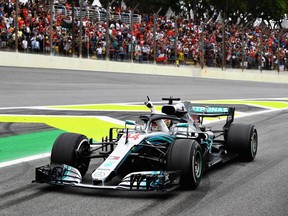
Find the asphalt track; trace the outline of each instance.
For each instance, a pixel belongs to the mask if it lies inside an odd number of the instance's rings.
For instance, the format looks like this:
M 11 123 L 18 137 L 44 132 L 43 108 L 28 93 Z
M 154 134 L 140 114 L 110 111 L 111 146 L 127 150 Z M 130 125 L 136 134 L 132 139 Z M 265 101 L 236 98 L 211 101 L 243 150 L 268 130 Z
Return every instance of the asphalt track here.
M 288 201 L 287 197 L 288 187 L 288 152 L 286 135 L 287 131 L 288 109 L 279 109 L 252 116 L 239 118 L 234 121 L 254 123 L 258 130 L 259 140 L 258 154 L 252 163 L 241 163 L 234 161 L 207 172 L 204 177 L 199 188 L 194 191 L 183 191 L 179 190 L 168 193 L 157 193 L 113 191 L 72 188 L 60 188 L 39 184 L 32 184 L 35 167 L 50 163 L 48 158 L 23 163 L 6 167 L 0 169 L 0 215 L 7 215 L 198 215 L 287 215 L 288 209 Z M 92 72 L 77 71 L 28 69 L 1 67 L 0 72 L 0 108 L 15 107 L 7 110 L 12 114 L 18 114 L 19 110 L 14 108 L 34 106 L 128 102 L 140 102 L 145 100 L 148 94 L 154 101 L 160 101 L 162 97 L 173 96 L 188 100 L 212 99 L 287 98 L 288 84 L 277 84 L 189 78 L 170 77 Z M 99 164 L 101 160 L 94 163 Z M 287 103 L 287 99 L 282 100 Z M 249 113 L 249 108 L 245 108 Z M 43 129 L 40 124 L 39 129 Z

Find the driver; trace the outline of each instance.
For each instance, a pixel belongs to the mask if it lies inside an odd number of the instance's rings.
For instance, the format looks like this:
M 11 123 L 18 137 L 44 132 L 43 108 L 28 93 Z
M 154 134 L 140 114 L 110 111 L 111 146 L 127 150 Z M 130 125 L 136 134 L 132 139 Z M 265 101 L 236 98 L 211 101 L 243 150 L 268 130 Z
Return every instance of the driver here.
M 159 128 L 156 122 L 157 121 L 153 121 L 151 124 L 151 131 L 155 132 L 156 131 L 161 131 L 160 128 L 160 126 Z
M 164 119 L 164 122 L 168 128 L 169 130 L 170 128 L 171 127 L 173 122 L 172 123 L 171 119 Z
M 169 130 L 171 126 L 172 121 L 169 119 L 158 119 L 160 120 L 156 120 L 151 123 L 151 130 L 154 131 L 158 131 L 169 132 Z

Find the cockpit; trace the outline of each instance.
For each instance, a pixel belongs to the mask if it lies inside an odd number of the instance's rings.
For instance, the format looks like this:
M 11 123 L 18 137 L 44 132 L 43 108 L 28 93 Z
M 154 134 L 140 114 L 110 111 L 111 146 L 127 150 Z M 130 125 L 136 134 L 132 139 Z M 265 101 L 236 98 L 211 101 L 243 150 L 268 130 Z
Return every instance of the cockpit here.
M 135 129 L 137 129 L 140 133 L 140 131 L 149 133 L 154 132 L 164 132 L 171 133 L 175 132 L 175 128 L 178 128 L 180 124 L 181 125 L 186 124 L 189 129 L 195 131 L 196 129 L 195 124 L 191 117 L 181 118 L 179 118 L 176 116 L 167 115 L 163 113 L 164 114 L 159 114 L 141 115 L 140 118 L 142 120 L 142 124 L 140 123 L 141 126 L 136 126 Z

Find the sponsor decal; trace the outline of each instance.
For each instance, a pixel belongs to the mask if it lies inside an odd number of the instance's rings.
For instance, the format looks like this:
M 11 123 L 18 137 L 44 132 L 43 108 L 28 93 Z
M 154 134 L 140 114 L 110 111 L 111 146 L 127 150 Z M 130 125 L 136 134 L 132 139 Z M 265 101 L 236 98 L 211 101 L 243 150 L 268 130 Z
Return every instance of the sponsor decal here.
M 132 139 L 136 140 L 140 138 L 140 134 L 128 134 L 128 139 Z M 127 136 L 126 135 L 122 135 L 124 136 L 122 137 L 126 139 Z
M 100 177 L 104 177 L 106 174 L 103 172 L 97 172 L 93 174 L 95 175 L 94 176 Z
M 99 168 L 96 170 L 105 171 L 110 171 L 110 169 Z
M 228 108 L 226 107 L 192 107 L 192 111 L 197 112 L 212 113 L 226 113 L 228 112 Z
M 103 166 L 105 167 L 109 167 L 114 166 L 112 165 L 116 162 L 114 161 L 110 160 L 112 161 L 108 161 L 104 162 Z
M 120 156 L 110 156 L 106 159 L 109 160 L 119 160 L 120 158 Z

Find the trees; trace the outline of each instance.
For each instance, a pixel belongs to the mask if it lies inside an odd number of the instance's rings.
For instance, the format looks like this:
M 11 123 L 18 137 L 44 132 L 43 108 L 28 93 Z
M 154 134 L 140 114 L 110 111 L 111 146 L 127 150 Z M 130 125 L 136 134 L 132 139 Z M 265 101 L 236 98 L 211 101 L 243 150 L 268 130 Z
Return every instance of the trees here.
M 247 8 L 247 12 L 253 15 L 253 17 L 257 18 L 261 18 L 263 20 L 268 20 L 266 21 L 272 20 L 279 24 L 284 18 L 288 11 L 288 1 L 286 0 L 273 0 L 275 1 L 267 0 L 248 0 Z
M 277 22 L 281 22 L 288 11 L 288 0 L 221 0 L 183 0 L 179 1 L 171 0 L 124 0 L 127 7 L 132 8 L 137 4 L 139 5 L 137 9 L 141 14 L 145 13 L 149 13 L 151 14 L 157 12 L 161 7 L 160 15 L 165 15 L 169 7 L 174 11 L 176 15 L 181 15 L 190 18 L 190 12 L 192 9 L 194 16 L 194 20 L 196 21 L 208 19 L 220 13 L 221 13 L 223 17 L 230 20 L 235 23 L 242 19 L 242 22 L 247 22 L 246 17 L 248 16 L 252 19 L 262 18 L 264 20 L 273 20 Z M 99 0 L 105 8 L 111 0 Z M 121 0 L 115 0 L 113 4 L 114 7 L 121 6 Z
M 207 2 L 214 7 L 218 12 L 222 12 L 226 17 L 231 19 L 235 23 L 238 18 L 245 20 L 248 15 L 251 19 L 257 20 L 255 19 L 260 18 L 263 20 L 267 20 L 268 21 L 273 20 L 276 22 L 281 22 L 285 16 L 288 11 L 288 0 L 272 0 L 274 1 L 268 0 L 226 0 L 222 1 L 216 0 L 202 0 Z
M 157 12 L 161 7 L 162 9 L 160 12 L 161 15 L 165 15 L 169 7 L 170 7 L 174 10 L 172 11 L 180 12 L 180 5 L 178 1 L 172 0 L 124 0 L 125 3 L 127 7 L 132 9 L 133 8 L 138 4 L 137 10 L 142 14 L 147 13 L 153 13 Z M 100 0 L 100 1 L 103 6 L 103 7 L 107 7 L 108 3 L 112 1 L 110 0 Z M 121 0 L 115 0 L 112 6 L 116 7 L 117 6 L 121 7 Z
M 246 13 L 247 7 L 247 0 L 240 0 L 242 1 L 236 0 L 225 0 L 221 1 L 215 0 L 204 0 L 209 3 L 208 4 L 213 6 L 218 13 L 222 13 L 223 14 L 223 18 L 226 19 L 230 18 L 233 22 L 237 22 L 237 20 L 240 16 L 242 13 L 242 15 Z

